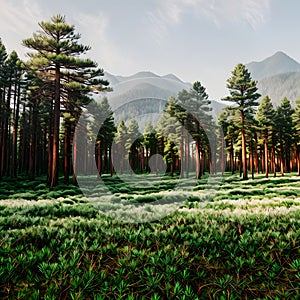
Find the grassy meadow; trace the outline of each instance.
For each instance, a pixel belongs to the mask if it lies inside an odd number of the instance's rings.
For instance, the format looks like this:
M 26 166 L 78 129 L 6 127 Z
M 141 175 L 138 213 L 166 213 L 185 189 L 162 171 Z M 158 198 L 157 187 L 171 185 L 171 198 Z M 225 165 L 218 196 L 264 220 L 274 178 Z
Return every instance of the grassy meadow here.
M 123 183 L 119 177 L 103 177 L 104 184 L 82 191 L 76 186 L 62 184 L 51 190 L 46 187 L 45 178 L 38 178 L 34 181 L 7 179 L 0 183 L 0 299 L 288 299 L 299 299 L 300 294 L 300 178 L 293 173 L 280 177 L 266 179 L 260 174 L 255 180 L 241 181 L 238 176 L 226 174 L 215 193 L 211 193 L 206 189 L 208 177 L 204 177 L 194 185 L 186 180 L 189 189 L 176 188 L 176 179 L 166 176 L 157 180 L 149 175 L 140 175 L 142 180 Z M 166 199 L 175 207 L 167 216 L 148 222 L 122 222 L 122 211 L 142 217 L 138 204 L 142 205 L 144 214 L 151 214 L 166 210 L 164 202 L 154 205 L 150 202 Z M 111 218 L 100 211 L 106 206 L 116 213 L 117 218 Z

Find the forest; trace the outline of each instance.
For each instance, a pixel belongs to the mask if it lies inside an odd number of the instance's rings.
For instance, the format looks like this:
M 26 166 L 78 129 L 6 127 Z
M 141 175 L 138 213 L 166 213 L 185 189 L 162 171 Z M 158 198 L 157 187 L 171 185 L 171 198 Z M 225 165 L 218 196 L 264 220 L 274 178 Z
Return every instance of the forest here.
M 157 124 L 148 123 L 142 133 L 136 120 L 115 122 L 114 113 L 109 103 L 110 83 L 104 78 L 104 70 L 94 61 L 88 58 L 90 47 L 80 43 L 81 36 L 63 15 L 55 15 L 48 21 L 41 21 L 33 35 L 21 42 L 28 50 L 28 60 L 21 60 L 16 52 L 7 53 L 4 43 L 0 40 L 0 293 L 1 299 L 283 299 L 295 299 L 299 297 L 300 260 L 299 251 L 300 129 L 300 97 L 293 106 L 288 98 L 283 98 L 279 106 L 274 107 L 269 96 L 259 94 L 257 84 L 244 64 L 239 63 L 233 69 L 226 83 L 229 95 L 220 100 L 226 104 L 222 112 L 216 119 L 213 115 L 210 97 L 199 80 L 169 99 Z M 81 176 L 90 178 L 95 168 L 111 194 L 101 187 L 91 188 L 92 203 L 77 180 Z M 161 199 L 180 204 L 169 214 L 157 217 L 164 204 L 150 205 Z M 222 176 L 222 182 L 214 194 L 204 193 L 209 177 Z M 104 207 L 111 207 L 119 217 L 115 219 L 99 212 L 98 199 Z M 192 178 L 197 183 L 189 190 L 174 190 L 179 180 L 188 185 Z M 126 222 L 124 211 L 136 216 L 136 222 Z M 101 101 L 95 101 L 95 95 L 101 95 Z M 135 176 L 140 176 L 140 183 L 136 183 Z M 143 213 L 136 204 L 142 204 Z M 126 182 L 121 181 L 125 174 Z
M 56 16 L 49 22 L 40 22 L 42 31 L 23 41 L 23 45 L 33 51 L 28 51 L 29 61 L 22 62 L 15 51 L 8 55 L 1 42 L 1 71 L 0 174 L 0 178 L 23 176 L 33 179 L 38 175 L 46 175 L 49 187 L 57 186 L 60 173 L 64 178 L 64 183 L 68 184 L 72 175 L 77 172 L 87 172 L 87 164 L 96 162 L 99 174 L 114 173 L 114 167 L 110 160 L 118 154 L 122 156 L 118 161 L 123 170 L 124 159 L 130 162 L 129 169 L 134 172 L 149 172 L 148 159 L 154 154 L 162 155 L 167 165 L 167 171 L 172 175 L 176 172 L 186 177 L 192 171 L 198 180 L 204 172 L 212 173 L 226 171 L 239 171 L 244 179 L 248 179 L 248 171 L 253 175 L 262 172 L 268 177 L 269 172 L 283 175 L 287 172 L 296 171 L 300 174 L 299 126 L 300 110 L 300 100 L 296 100 L 296 107 L 292 108 L 289 100 L 285 97 L 279 106 L 274 109 L 271 99 L 265 95 L 259 104 L 256 83 L 244 65 L 238 64 L 232 72 L 232 77 L 227 80 L 229 95 L 222 100 L 231 102 L 217 120 L 212 119 L 210 101 L 205 89 L 199 81 L 195 82 L 190 90 L 182 90 L 177 97 L 169 97 L 164 113 L 156 126 L 149 123 L 141 134 L 137 122 L 133 119 L 128 123 L 121 122 L 115 126 L 113 114 L 105 94 L 101 103 L 97 103 L 93 98 L 93 93 L 109 92 L 109 83 L 103 79 L 104 71 L 97 64 L 84 56 L 90 47 L 79 44 L 80 35 L 76 33 L 74 27 L 67 24 L 62 16 Z M 78 160 L 75 130 L 80 118 L 84 113 L 86 122 L 80 122 L 77 134 L 83 136 L 87 143 L 95 143 L 95 153 L 81 153 Z M 72 161 L 72 152 L 74 146 L 74 165 Z M 76 183 L 75 175 L 72 183 Z M 112 147 L 116 153 L 112 154 Z M 213 145 L 212 139 L 217 143 Z

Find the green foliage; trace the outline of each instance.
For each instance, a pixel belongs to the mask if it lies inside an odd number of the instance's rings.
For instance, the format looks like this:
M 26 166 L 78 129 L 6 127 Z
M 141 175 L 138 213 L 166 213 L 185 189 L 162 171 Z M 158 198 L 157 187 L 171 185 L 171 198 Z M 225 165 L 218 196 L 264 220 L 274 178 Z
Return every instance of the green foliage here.
M 266 97 L 263 97 L 260 104 L 258 108 L 257 115 L 257 119 L 259 123 L 259 125 L 263 127 L 263 128 L 267 128 L 273 125 L 274 123 L 275 112 L 271 100 L 268 96 L 264 96 Z
M 293 115 L 292 114 L 293 121 L 295 125 L 295 129 L 297 133 L 300 133 L 300 98 L 299 98 L 294 102 L 296 102 L 295 109 Z
M 254 107 L 258 106 L 258 102 L 255 101 L 261 96 L 257 92 L 256 82 L 251 79 L 251 75 L 243 64 L 238 64 L 232 72 L 232 77 L 227 80 L 227 88 L 229 89 L 230 95 L 223 100 L 234 102 L 237 106 L 236 109 L 242 111 L 246 114 L 254 114 Z
M 299 178 L 292 175 L 286 178 L 275 178 L 267 180 L 261 174 L 258 179 L 247 183 L 234 176 L 226 176 L 218 195 L 226 195 L 227 200 L 219 200 L 215 198 L 213 202 L 203 203 L 197 209 L 197 204 L 203 200 L 199 191 L 188 196 L 181 193 L 169 195 L 168 199 L 188 199 L 188 203 L 174 214 L 152 223 L 130 224 L 120 223 L 101 214 L 92 205 L 76 203 L 76 199 L 61 199 L 44 202 L 35 201 L 19 202 L 1 201 L 0 218 L 0 298 L 54 299 L 65 298 L 92 299 L 122 298 L 131 299 L 207 299 L 212 296 L 217 299 L 247 299 L 283 299 L 287 297 L 292 299 L 299 298 L 300 259 L 299 252 L 299 228 L 300 206 L 299 199 L 295 195 L 300 189 Z M 157 195 L 148 195 L 131 198 L 119 192 L 121 200 L 146 202 L 158 199 Z M 1 182 L 1 187 L 10 188 L 16 181 Z M 121 185 L 117 178 L 107 177 L 108 182 Z M 171 177 L 166 178 L 160 188 L 166 188 Z M 266 195 L 279 193 L 268 200 Z M 142 184 L 147 191 L 153 187 Z M 34 186 L 27 185 L 27 189 L 33 190 Z M 206 184 L 202 178 L 199 184 Z M 64 191 L 56 189 L 56 193 Z M 232 195 L 239 197 L 234 200 Z

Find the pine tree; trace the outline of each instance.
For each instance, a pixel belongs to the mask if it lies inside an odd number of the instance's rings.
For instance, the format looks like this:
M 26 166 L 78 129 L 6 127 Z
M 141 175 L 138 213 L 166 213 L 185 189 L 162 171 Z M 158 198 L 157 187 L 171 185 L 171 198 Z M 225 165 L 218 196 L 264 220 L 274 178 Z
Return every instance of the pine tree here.
M 300 98 L 297 98 L 295 102 L 295 108 L 292 118 L 294 126 L 294 140 L 296 148 L 296 156 L 297 170 L 299 177 L 300 175 Z
M 279 145 L 280 159 L 280 170 L 282 175 L 284 175 L 285 171 L 290 172 L 291 168 L 290 167 L 291 154 L 290 152 L 292 144 L 293 130 L 293 123 L 292 116 L 294 112 L 292 108 L 290 102 L 285 96 L 276 110 L 275 120 L 276 126 L 276 130 L 278 134 Z
M 120 168 L 120 172 L 122 175 L 125 170 L 124 165 L 124 161 L 126 157 L 126 148 L 125 146 L 128 134 L 127 129 L 127 127 L 124 121 L 121 121 L 118 125 L 115 139 L 116 147 L 114 155 L 114 159 L 115 163 L 117 163 Z
M 113 113 L 111 108 L 106 97 L 104 97 L 101 102 L 92 101 L 89 106 L 90 111 L 92 114 L 93 120 L 91 126 L 91 133 L 93 136 L 97 136 L 95 148 L 97 168 L 100 176 L 103 171 L 108 172 L 112 175 L 111 156 L 111 148 L 115 133 L 116 130 L 114 122 Z
M 191 125 L 188 121 L 189 117 L 189 112 L 187 111 L 187 107 L 189 102 L 191 98 L 191 96 L 190 92 L 184 89 L 178 93 L 178 104 L 177 109 L 176 116 L 178 120 L 181 124 L 181 131 L 180 135 L 181 139 L 180 146 L 181 168 L 181 176 L 183 179 L 184 175 L 184 171 L 187 178 L 188 178 L 189 174 L 190 156 L 189 143 L 190 145 L 190 134 L 187 133 L 190 131 Z
M 232 106 L 232 111 L 238 111 L 240 118 L 240 129 L 242 140 L 242 157 L 243 177 L 244 181 L 248 179 L 247 159 L 246 144 L 246 129 L 245 122 L 247 114 L 254 115 L 255 109 L 259 103 L 255 101 L 261 96 L 257 92 L 256 81 L 252 80 L 251 75 L 243 64 L 238 64 L 232 72 L 232 76 L 227 80 L 227 88 L 229 89 L 230 95 L 222 100 L 233 102 L 236 105 Z
M 128 156 L 130 167 L 130 172 L 132 172 L 132 170 L 137 170 L 138 168 L 139 155 L 140 147 L 143 141 L 142 138 L 142 134 L 140 133 L 139 126 L 136 120 L 135 119 L 131 119 L 128 124 L 127 129 L 127 138 L 125 144 L 126 149 L 128 152 Z
M 143 145 L 145 149 L 146 161 L 145 167 L 147 173 L 148 171 L 149 173 L 149 159 L 156 151 L 157 141 L 158 143 L 156 136 L 156 132 L 154 128 L 151 123 L 148 123 L 145 127 L 143 135 Z M 155 170 L 151 170 L 152 172 Z
M 257 120 L 261 129 L 263 133 L 264 143 L 264 150 L 265 166 L 265 170 L 266 178 L 268 178 L 269 170 L 269 160 L 268 162 L 269 154 L 268 148 L 269 140 L 269 136 L 273 129 L 275 113 L 271 100 L 268 96 L 264 96 L 258 108 L 257 115 Z
M 191 97 L 188 106 L 188 111 L 193 115 L 189 118 L 193 120 L 192 131 L 192 135 L 195 140 L 196 144 L 195 152 L 196 162 L 196 179 L 200 179 L 204 172 L 205 166 L 205 148 L 207 148 L 207 153 L 209 148 L 207 137 L 208 130 L 212 124 L 212 116 L 208 113 L 212 110 L 210 106 L 211 102 L 208 98 L 205 87 L 201 85 L 200 81 L 196 81 L 193 86 L 190 92 Z M 209 159 L 211 162 L 211 156 L 209 152 Z M 202 155 L 199 154 L 202 153 Z
M 76 33 L 74 26 L 66 23 L 64 16 L 58 15 L 52 17 L 50 22 L 39 22 L 40 31 L 34 33 L 32 38 L 27 39 L 23 41 L 23 45 L 37 52 L 27 53 L 31 59 L 28 65 L 31 69 L 36 71 L 38 76 L 45 82 L 49 83 L 49 88 L 53 90 L 53 132 L 51 158 L 52 163 L 49 181 L 50 188 L 58 184 L 59 141 L 60 121 L 62 106 L 67 112 L 75 110 L 72 106 L 76 107 L 87 104 L 88 100 L 87 94 L 93 90 L 97 89 L 101 90 L 108 83 L 100 79 L 103 74 L 103 69 L 97 69 L 97 64 L 91 60 L 79 57 L 86 53 L 91 47 L 79 44 L 80 35 Z M 77 117 L 80 112 L 77 108 Z
M 0 180 L 4 174 L 5 168 L 5 162 L 7 146 L 7 139 L 6 135 L 7 123 L 7 113 L 6 96 L 7 76 L 6 63 L 8 55 L 7 54 L 6 49 L 0 38 Z
M 157 136 L 161 143 L 161 153 L 164 157 L 165 161 L 166 161 L 168 166 L 168 170 L 170 171 L 170 175 L 173 176 L 176 169 L 176 166 L 179 158 L 178 153 L 178 146 L 181 141 L 181 126 L 180 122 L 177 117 L 178 107 L 178 103 L 174 97 L 170 97 L 166 105 L 164 112 L 156 126 Z M 160 169 L 160 166 L 157 168 Z
M 11 163 L 11 174 L 13 178 L 17 177 L 18 163 L 18 155 L 17 151 L 18 137 L 19 122 L 20 112 L 20 106 L 22 103 L 22 96 L 24 84 L 23 77 L 24 72 L 23 63 L 19 58 L 16 52 L 16 56 L 14 70 L 15 74 L 14 87 L 13 110 L 13 129 L 12 140 Z
M 16 136 L 17 132 L 16 130 L 16 124 L 15 119 L 18 119 L 18 116 L 16 116 L 16 112 L 18 109 L 21 93 L 21 79 L 22 73 L 21 66 L 21 62 L 16 52 L 12 51 L 8 58 L 6 60 L 2 69 L 3 73 L 2 82 L 4 84 L 4 88 L 2 102 L 1 106 L 2 116 L 2 122 L 1 126 L 2 130 L 2 138 L 3 142 L 1 144 L 1 175 L 11 175 L 16 176 L 16 154 Z M 11 133 L 11 124 L 14 124 L 14 131 L 15 132 Z M 13 161 L 13 164 L 10 163 Z

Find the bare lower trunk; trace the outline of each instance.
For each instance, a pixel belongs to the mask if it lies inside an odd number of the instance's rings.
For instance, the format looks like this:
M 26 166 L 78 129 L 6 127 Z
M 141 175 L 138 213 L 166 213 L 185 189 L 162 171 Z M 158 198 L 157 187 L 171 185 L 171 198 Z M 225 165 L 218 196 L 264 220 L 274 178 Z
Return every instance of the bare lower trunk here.
M 265 137 L 264 142 L 264 149 L 265 165 L 265 174 L 266 178 L 268 178 L 269 172 L 268 156 L 268 139 L 269 138 Z
M 246 144 L 245 133 L 243 129 L 242 132 L 242 164 L 243 176 L 243 180 L 247 180 L 248 179 L 247 166 L 247 161 Z
M 58 174 L 59 152 L 59 138 L 60 116 L 60 65 L 56 63 L 55 74 L 55 88 L 54 109 L 54 118 L 53 135 L 52 156 L 51 177 L 50 187 L 52 188 L 58 184 Z
M 200 161 L 200 151 L 199 138 L 196 138 L 196 142 L 195 155 L 196 171 L 196 179 L 201 179 Z

